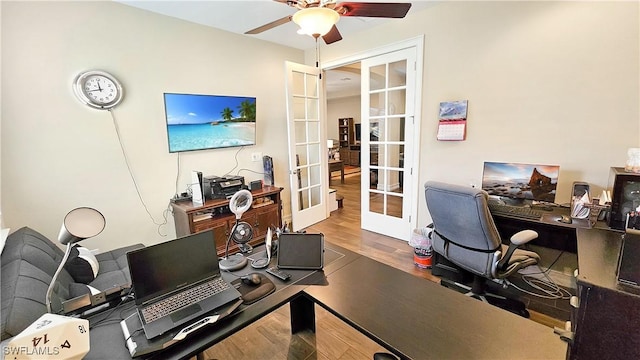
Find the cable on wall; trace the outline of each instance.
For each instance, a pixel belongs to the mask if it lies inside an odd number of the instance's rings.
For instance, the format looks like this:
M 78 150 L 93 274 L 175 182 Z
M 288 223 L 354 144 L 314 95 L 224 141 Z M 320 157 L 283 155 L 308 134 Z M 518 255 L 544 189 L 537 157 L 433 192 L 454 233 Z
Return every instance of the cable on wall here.
M 246 146 L 241 146 L 236 152 L 234 157 L 235 161 L 235 165 L 234 166 L 230 171 L 226 172 L 224 176 L 230 175 L 233 171 L 234 170 L 239 166 L 238 155 L 242 149 L 243 150 L 245 147 Z
M 244 145 L 236 152 L 235 157 L 235 164 L 233 168 L 230 171 L 226 172 L 224 176 L 230 175 L 239 165 L 238 156 L 241 150 L 244 149 Z M 241 171 L 246 171 L 261 175 L 264 175 L 264 172 L 255 171 L 250 169 L 244 168 L 239 168 L 235 175 L 239 175 Z
M 239 172 L 245 171 L 261 175 L 262 175 L 266 174 L 263 172 L 255 171 L 250 169 L 244 168 L 242 168 L 237 171 L 238 176 L 241 173 Z
M 179 192 L 178 187 L 180 172 L 180 152 L 178 152 L 177 155 L 177 169 L 175 181 L 175 190 L 174 194 L 176 194 L 176 196 Z
M 125 163 L 139 199 L 142 205 L 149 217 L 156 226 L 157 224 L 157 233 L 161 236 L 165 237 L 168 235 L 161 233 L 161 227 L 167 224 L 168 211 L 170 213 L 170 201 L 167 208 L 163 212 L 163 217 L 164 221 L 161 223 L 156 222 L 149 210 L 142 196 L 138 185 L 135 178 L 129 162 L 121 136 L 118 124 L 115 116 L 112 109 L 108 109 L 112 119 L 117 136 L 120 147 L 125 161 Z

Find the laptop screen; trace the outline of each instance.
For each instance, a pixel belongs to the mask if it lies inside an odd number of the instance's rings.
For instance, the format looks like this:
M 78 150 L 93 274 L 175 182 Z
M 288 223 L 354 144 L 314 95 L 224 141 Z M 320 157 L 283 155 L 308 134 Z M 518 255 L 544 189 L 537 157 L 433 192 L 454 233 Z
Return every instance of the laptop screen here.
M 136 304 L 140 304 L 150 299 L 173 292 L 208 278 L 219 275 L 218 259 L 214 241 L 213 232 L 211 230 L 150 246 L 127 253 L 130 274 L 136 300 Z

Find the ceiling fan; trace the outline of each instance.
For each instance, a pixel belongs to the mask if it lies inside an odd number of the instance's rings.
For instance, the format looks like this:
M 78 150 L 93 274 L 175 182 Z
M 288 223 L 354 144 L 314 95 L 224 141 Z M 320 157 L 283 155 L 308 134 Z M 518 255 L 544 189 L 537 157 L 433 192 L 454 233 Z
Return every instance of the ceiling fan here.
M 389 18 L 404 18 L 411 7 L 411 3 L 361 2 L 345 2 L 337 3 L 336 0 L 272 0 L 284 4 L 299 10 L 296 13 L 271 22 L 246 32 L 244 34 L 257 34 L 286 23 L 293 21 L 301 27 L 298 33 L 311 35 L 316 39 L 321 36 L 327 45 L 338 41 L 343 38 L 335 25 L 341 16 L 360 17 Z

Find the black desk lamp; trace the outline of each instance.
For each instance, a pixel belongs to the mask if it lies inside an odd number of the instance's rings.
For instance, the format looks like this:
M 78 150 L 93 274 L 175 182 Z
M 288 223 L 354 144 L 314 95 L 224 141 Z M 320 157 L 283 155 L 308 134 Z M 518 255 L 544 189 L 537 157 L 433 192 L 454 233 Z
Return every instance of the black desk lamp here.
M 235 214 L 236 220 L 234 225 L 231 230 L 226 243 L 225 257 L 219 261 L 219 266 L 221 270 L 232 271 L 240 269 L 246 265 L 248 260 L 241 254 L 252 251 L 251 245 L 247 244 L 253 237 L 253 229 L 251 225 L 246 222 L 240 221 L 243 214 L 251 207 L 253 199 L 250 191 L 244 189 L 235 193 L 230 200 L 229 205 L 230 210 Z M 237 244 L 242 253 L 239 253 L 229 256 L 229 246 L 232 239 Z
M 58 268 L 54 274 L 46 294 L 46 300 L 47 312 L 52 313 L 51 304 L 51 297 L 57 278 L 62 270 L 69 256 L 73 244 L 88 238 L 93 237 L 101 233 L 105 227 L 106 223 L 104 216 L 97 210 L 87 207 L 79 207 L 69 212 L 65 217 L 58 236 L 58 240 L 61 244 L 66 245 L 66 250 L 62 260 Z

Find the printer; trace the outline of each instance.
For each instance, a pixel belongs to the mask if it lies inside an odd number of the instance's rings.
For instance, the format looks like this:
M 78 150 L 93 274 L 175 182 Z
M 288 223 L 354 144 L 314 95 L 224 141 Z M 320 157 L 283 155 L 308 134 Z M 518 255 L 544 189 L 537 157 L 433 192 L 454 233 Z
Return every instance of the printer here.
M 206 199 L 229 199 L 238 191 L 246 188 L 243 176 L 227 176 L 223 177 L 215 176 L 208 176 L 203 178 L 204 195 Z

